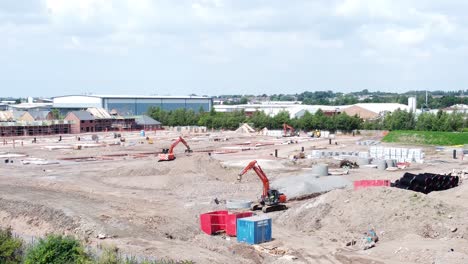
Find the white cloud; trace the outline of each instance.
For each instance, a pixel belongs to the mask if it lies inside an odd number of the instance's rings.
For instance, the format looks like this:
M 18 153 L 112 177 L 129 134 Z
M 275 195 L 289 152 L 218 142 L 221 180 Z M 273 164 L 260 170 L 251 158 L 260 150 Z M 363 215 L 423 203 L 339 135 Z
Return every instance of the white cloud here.
M 348 17 L 361 17 L 380 18 L 395 19 L 399 18 L 404 8 L 395 3 L 399 1 L 385 0 L 344 0 L 336 5 L 335 10 L 335 14 L 339 16 Z
M 447 58 L 468 56 L 468 20 L 463 12 L 468 6 L 464 0 L 426 0 L 339 0 L 319 1 L 297 0 L 106 0 L 2 0 L 0 4 L 0 33 L 4 41 L 0 42 L 0 48 L 10 50 L 0 55 L 18 64 L 31 65 L 38 62 L 27 60 L 37 54 L 52 57 L 65 54 L 79 61 L 85 56 L 95 65 L 101 64 L 101 68 L 95 71 L 105 73 L 107 60 L 113 56 L 122 59 L 121 71 L 138 72 L 129 66 L 132 62 L 144 68 L 168 69 L 167 64 L 173 64 L 176 70 L 181 64 L 187 68 L 187 78 L 197 78 L 189 75 L 192 69 L 199 70 L 200 79 L 211 80 L 209 73 L 223 69 L 229 72 L 241 71 L 270 70 L 269 76 L 280 76 L 275 70 L 295 72 L 294 81 L 304 80 L 306 84 L 297 86 L 307 87 L 308 82 L 338 81 L 333 78 L 325 79 L 324 75 L 337 72 L 342 66 L 343 79 L 359 71 L 373 71 L 375 65 L 405 69 L 402 65 L 411 60 L 415 64 L 436 64 Z M 317 79 L 308 79 L 311 72 L 323 71 L 329 67 L 329 72 L 318 73 Z M 272 85 L 283 82 L 277 79 Z M 277 64 L 283 67 L 269 67 Z M 108 80 L 114 76 L 109 73 Z

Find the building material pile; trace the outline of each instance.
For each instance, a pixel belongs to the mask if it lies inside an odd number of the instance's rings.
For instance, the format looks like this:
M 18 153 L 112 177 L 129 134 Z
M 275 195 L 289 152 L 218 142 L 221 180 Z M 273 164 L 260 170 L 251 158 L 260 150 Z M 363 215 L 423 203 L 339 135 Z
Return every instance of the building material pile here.
M 361 141 L 356 141 L 356 144 L 359 145 L 369 145 L 369 146 L 373 145 L 377 145 L 381 143 L 380 141 L 372 140 L 363 140 Z
M 247 134 L 254 133 L 255 131 L 249 124 L 245 123 L 243 124 L 236 130 L 235 131 L 236 133 L 240 133 Z
M 410 173 L 404 173 L 403 177 L 393 183 L 393 186 L 398 188 L 410 190 L 427 194 L 433 191 L 437 191 L 446 190 L 458 186 L 459 180 L 459 176 L 444 175 L 428 173 L 423 173 L 418 175 Z
M 310 158 L 319 158 L 334 157 L 341 156 L 350 157 L 369 158 L 370 156 L 368 152 L 348 151 L 335 151 L 317 150 L 313 150 L 310 155 L 307 156 Z
M 424 163 L 424 152 L 420 149 L 397 148 L 393 148 L 376 146 L 371 146 L 369 152 L 371 158 L 382 159 L 388 160 L 391 159 L 397 160 L 397 162 L 411 162 Z

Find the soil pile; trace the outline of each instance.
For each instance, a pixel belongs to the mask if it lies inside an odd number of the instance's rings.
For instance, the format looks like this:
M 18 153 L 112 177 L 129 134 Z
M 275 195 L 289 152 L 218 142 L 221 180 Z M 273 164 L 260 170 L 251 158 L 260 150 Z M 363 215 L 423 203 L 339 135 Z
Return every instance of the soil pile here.
M 466 219 L 466 210 L 462 210 L 458 207 L 419 193 L 393 188 L 370 188 L 358 191 L 346 190 L 335 190 L 302 204 L 296 208 L 292 208 L 278 218 L 279 222 L 303 232 L 325 232 L 329 234 L 330 238 L 345 242 L 351 238 L 361 237 L 363 232 L 371 228 L 375 228 L 382 240 L 389 240 L 401 237 L 408 234 L 415 234 L 425 238 L 450 238 L 463 237 L 467 231 L 467 225 L 463 219 Z

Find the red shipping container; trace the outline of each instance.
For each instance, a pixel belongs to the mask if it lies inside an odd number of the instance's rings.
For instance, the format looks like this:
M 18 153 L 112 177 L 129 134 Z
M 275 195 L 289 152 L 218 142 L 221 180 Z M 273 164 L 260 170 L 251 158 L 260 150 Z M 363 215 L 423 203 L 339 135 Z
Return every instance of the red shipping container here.
M 251 212 L 245 212 L 241 213 L 235 213 L 226 215 L 226 234 L 230 236 L 236 236 L 237 234 L 237 219 L 240 218 L 250 217 L 254 214 Z
M 213 211 L 215 212 L 211 212 L 205 213 L 200 215 L 200 223 L 202 231 L 206 233 L 207 234 L 211 235 L 221 230 L 226 230 L 226 216 L 228 213 L 228 211 Z
M 355 181 L 353 182 L 354 188 L 354 190 L 356 190 L 364 188 L 373 187 L 390 186 L 390 181 L 388 180 L 361 180 L 359 181 Z

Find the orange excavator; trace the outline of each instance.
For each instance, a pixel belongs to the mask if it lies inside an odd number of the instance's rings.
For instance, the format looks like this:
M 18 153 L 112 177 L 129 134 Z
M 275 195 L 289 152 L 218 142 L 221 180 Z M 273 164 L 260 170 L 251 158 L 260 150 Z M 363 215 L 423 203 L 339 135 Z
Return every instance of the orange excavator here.
M 163 152 L 158 155 L 159 159 L 158 163 L 159 162 L 164 161 L 171 161 L 175 159 L 175 156 L 173 152 L 174 149 L 181 141 L 186 147 L 185 153 L 191 153 L 192 151 L 186 141 L 181 137 L 180 137 L 173 143 L 172 143 L 169 149 L 164 149 L 161 151 Z
M 269 181 L 267 177 L 256 160 L 252 160 L 239 174 L 237 179 L 239 182 L 242 180 L 242 176 L 250 170 L 253 169 L 263 183 L 263 192 L 260 198 L 259 203 L 253 205 L 251 209 L 253 211 L 261 209 L 264 213 L 283 210 L 287 209 L 286 205 L 282 204 L 286 202 L 286 195 L 285 195 L 277 190 L 271 189 L 270 190 Z
M 283 125 L 283 137 L 291 137 L 295 135 L 297 135 L 293 132 L 295 131 L 293 127 L 285 123 Z

